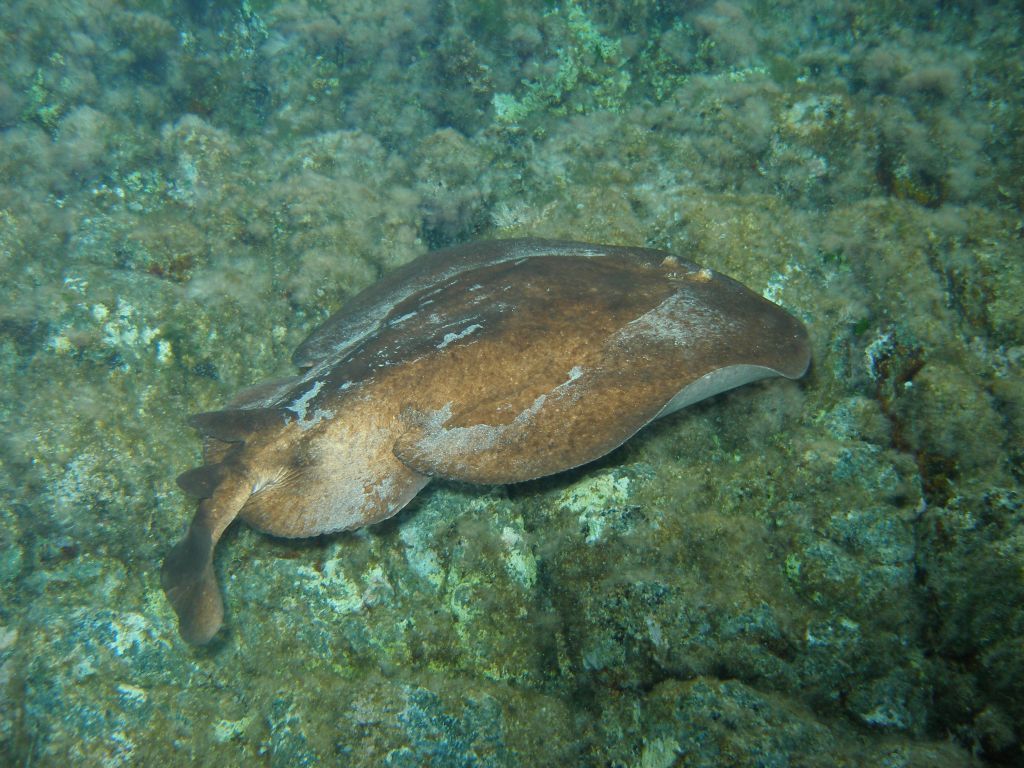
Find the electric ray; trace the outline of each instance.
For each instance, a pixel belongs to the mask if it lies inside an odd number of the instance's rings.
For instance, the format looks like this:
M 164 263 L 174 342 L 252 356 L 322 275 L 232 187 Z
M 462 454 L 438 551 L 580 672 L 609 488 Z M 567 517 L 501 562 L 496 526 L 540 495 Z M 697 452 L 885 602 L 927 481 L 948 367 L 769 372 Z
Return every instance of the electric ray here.
M 805 327 L 787 312 L 727 277 L 659 250 L 531 239 L 474 243 L 430 253 L 394 271 L 353 298 L 300 345 L 293 358 L 303 373 L 245 390 L 223 410 L 195 415 L 190 422 L 205 436 L 204 465 L 181 474 L 178 484 L 200 502 L 188 531 L 163 562 L 162 582 L 186 641 L 206 644 L 223 624 L 223 605 L 213 566 L 214 546 L 235 517 L 278 537 L 305 537 L 359 527 L 396 515 L 433 477 L 485 484 L 513 483 L 556 473 L 593 460 L 616 448 L 650 421 L 725 390 L 770 376 L 801 377 L 809 365 L 810 349 Z

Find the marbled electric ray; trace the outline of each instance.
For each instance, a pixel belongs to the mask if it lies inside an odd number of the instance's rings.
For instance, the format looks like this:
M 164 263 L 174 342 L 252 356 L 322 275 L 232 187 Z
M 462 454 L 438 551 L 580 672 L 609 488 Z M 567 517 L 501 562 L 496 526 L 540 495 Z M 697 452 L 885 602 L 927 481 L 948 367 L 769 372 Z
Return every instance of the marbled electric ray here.
M 811 355 L 805 327 L 785 311 L 731 279 L 658 250 L 522 239 L 476 243 L 430 253 L 396 270 L 348 302 L 300 346 L 293 359 L 305 371 L 293 378 L 265 383 L 240 394 L 226 409 L 197 415 L 191 421 L 205 436 L 205 464 L 180 476 L 180 487 L 200 500 L 189 530 L 164 561 L 162 581 L 187 642 L 209 642 L 223 622 L 223 606 L 212 563 L 215 544 L 236 516 L 266 533 L 287 537 L 305 537 L 364 526 L 395 515 L 433 478 L 492 484 L 518 482 L 559 472 L 595 459 L 611 451 L 652 420 L 724 390 L 770 376 L 801 377 Z

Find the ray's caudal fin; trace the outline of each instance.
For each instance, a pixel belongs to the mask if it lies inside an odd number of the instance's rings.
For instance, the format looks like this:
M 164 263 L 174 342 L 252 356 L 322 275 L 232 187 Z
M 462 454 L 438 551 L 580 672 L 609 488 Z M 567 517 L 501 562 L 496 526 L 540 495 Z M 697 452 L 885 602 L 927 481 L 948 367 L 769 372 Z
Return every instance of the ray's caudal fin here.
M 199 645 L 209 642 L 223 623 L 223 604 L 213 565 L 213 555 L 216 543 L 249 497 L 249 487 L 240 473 L 229 471 L 222 462 L 192 469 L 178 478 L 179 485 L 191 495 L 203 498 L 184 538 L 172 548 L 163 563 L 161 574 L 162 586 L 178 617 L 180 634 L 189 643 Z

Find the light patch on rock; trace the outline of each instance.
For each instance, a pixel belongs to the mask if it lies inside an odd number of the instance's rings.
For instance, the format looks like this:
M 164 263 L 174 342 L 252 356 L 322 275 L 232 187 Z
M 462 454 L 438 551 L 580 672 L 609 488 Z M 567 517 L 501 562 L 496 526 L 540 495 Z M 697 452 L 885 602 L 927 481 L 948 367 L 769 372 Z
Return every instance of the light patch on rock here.
M 121 696 L 127 700 L 135 704 L 140 704 L 145 702 L 148 698 L 146 691 L 139 687 L 125 683 L 121 683 L 117 685 L 117 689 Z
M 537 570 L 537 563 L 529 546 L 521 532 L 510 526 L 504 526 L 501 533 L 501 539 L 507 553 L 505 560 L 506 568 L 513 579 L 527 589 L 532 588 L 536 582 Z
M 213 724 L 212 728 L 214 740 L 218 743 L 224 743 L 242 736 L 252 721 L 255 716 L 250 714 L 236 720 L 221 719 Z
M 363 599 L 357 584 L 348 578 L 343 569 L 339 558 L 335 557 L 325 561 L 321 571 L 306 565 L 297 567 L 297 573 L 302 579 L 301 585 L 304 592 L 321 600 L 335 612 L 341 614 L 349 614 L 359 612 L 363 606 Z
M 587 531 L 586 542 L 591 545 L 600 541 L 607 526 L 611 521 L 610 512 L 627 505 L 630 491 L 630 481 L 628 477 L 615 477 L 609 473 L 583 479 L 564 491 L 559 500 L 560 506 L 577 516 L 582 529 Z
M 424 535 L 411 526 L 400 528 L 399 537 L 405 546 L 404 550 L 405 558 L 413 572 L 429 583 L 436 589 L 440 589 L 444 582 L 444 572 L 437 552 L 424 541 Z

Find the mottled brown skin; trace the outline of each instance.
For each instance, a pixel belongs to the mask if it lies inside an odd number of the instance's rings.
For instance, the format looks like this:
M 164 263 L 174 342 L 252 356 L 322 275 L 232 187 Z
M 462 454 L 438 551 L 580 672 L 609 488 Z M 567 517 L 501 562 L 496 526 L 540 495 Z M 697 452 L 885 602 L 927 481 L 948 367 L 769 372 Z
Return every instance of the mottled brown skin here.
M 473 244 L 430 254 L 394 272 L 358 296 L 307 339 L 296 352 L 296 362 L 308 370 L 297 378 L 263 384 L 238 396 L 229 409 L 195 416 L 192 423 L 206 436 L 205 464 L 180 476 L 179 484 L 201 502 L 188 532 L 163 563 L 163 584 L 187 642 L 208 642 L 222 625 L 223 608 L 211 561 L 217 540 L 236 516 L 271 535 L 300 537 L 359 527 L 393 516 L 433 477 L 492 484 L 517 482 L 558 472 L 603 456 L 654 418 L 715 392 L 771 375 L 799 378 L 809 363 L 808 335 L 799 321 L 736 282 L 660 251 L 555 241 L 513 240 Z

